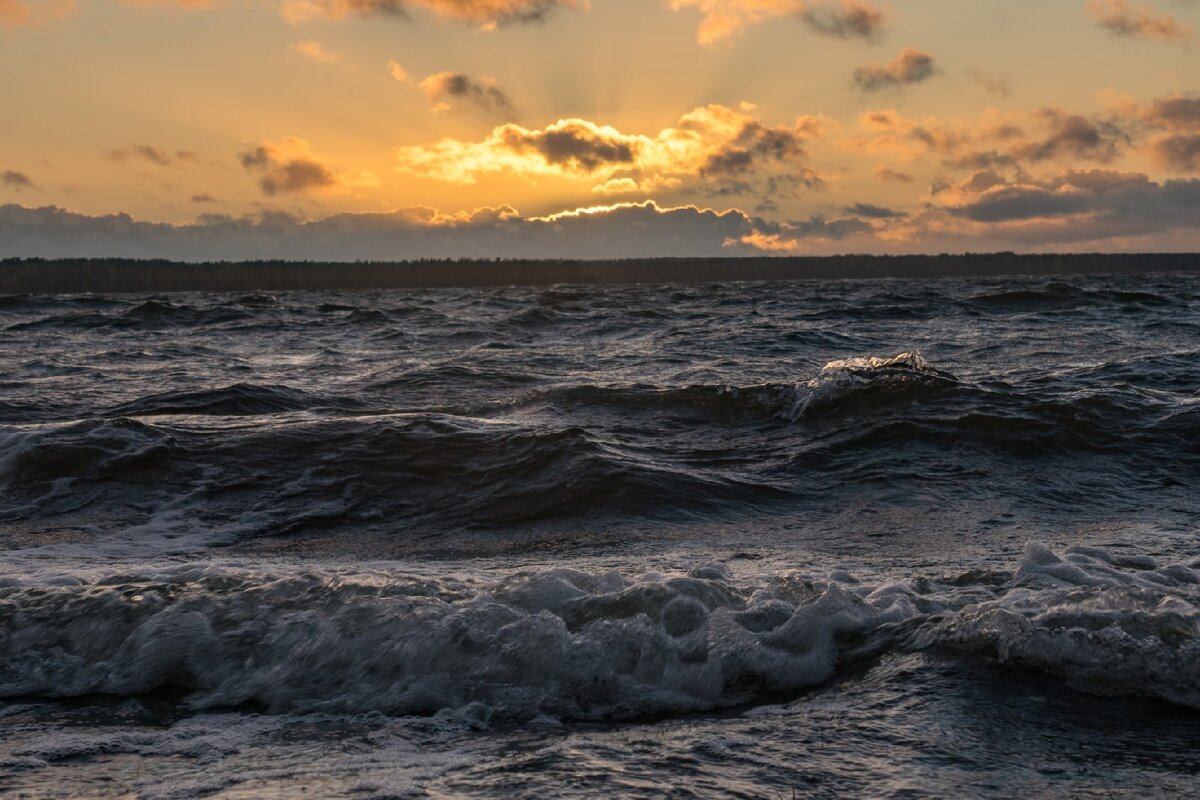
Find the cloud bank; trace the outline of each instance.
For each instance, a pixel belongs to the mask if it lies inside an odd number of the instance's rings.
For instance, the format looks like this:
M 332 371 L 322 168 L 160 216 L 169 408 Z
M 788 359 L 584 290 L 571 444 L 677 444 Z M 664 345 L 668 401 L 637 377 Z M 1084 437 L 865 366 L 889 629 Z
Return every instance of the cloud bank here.
M 665 208 L 646 202 L 576 210 L 543 217 L 523 217 L 510 207 L 486 208 L 470 213 L 445 215 L 429 208 L 412 208 L 384 214 L 343 214 L 308 222 L 276 212 L 248 218 L 204 214 L 194 224 L 178 225 L 137 221 L 126 215 L 87 216 L 54 207 L 30 208 L 14 205 L 0 206 L 0 257 L 163 257 L 184 260 L 294 259 L 343 261 L 430 258 L 613 258 L 651 256 L 710 256 L 730 253 L 728 242 L 737 242 L 754 231 L 753 219 L 736 210 L 722 212 L 690 206 Z

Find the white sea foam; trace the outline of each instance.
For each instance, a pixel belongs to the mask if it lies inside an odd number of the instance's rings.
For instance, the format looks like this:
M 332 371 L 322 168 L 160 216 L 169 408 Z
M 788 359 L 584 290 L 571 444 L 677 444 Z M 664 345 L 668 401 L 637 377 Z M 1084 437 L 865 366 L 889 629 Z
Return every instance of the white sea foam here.
M 425 714 L 443 711 L 484 726 L 494 719 L 597 719 L 713 710 L 824 683 L 847 663 L 889 651 L 928 649 L 947 654 L 968 653 L 1063 675 L 1084 689 L 1140 693 L 1200 708 L 1200 573 L 1186 564 L 1161 566 L 1146 558 L 1123 558 L 1095 548 L 1076 548 L 1061 556 L 1032 544 L 1008 581 L 973 575 L 869 585 L 841 572 L 820 577 L 796 573 L 733 579 L 720 564 L 703 564 L 687 574 L 634 578 L 564 569 L 514 574 L 500 580 L 438 578 L 391 569 L 357 570 L 277 566 L 267 569 L 201 564 L 135 568 L 124 574 L 45 571 L 0 579 L 0 697 L 130 695 L 175 685 L 196 709 L 256 704 L 271 712 Z

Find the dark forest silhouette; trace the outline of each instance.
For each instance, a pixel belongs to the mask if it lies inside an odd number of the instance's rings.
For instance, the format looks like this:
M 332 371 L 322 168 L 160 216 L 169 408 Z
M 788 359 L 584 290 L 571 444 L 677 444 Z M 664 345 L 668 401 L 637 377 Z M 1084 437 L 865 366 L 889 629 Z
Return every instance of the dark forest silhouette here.
M 98 259 L 0 259 L 0 293 L 341 290 L 399 288 L 476 287 L 520 285 L 668 283 L 832 279 L 934 278 L 1200 271 L 1200 254 L 1076 254 L 1024 255 L 999 253 L 926 256 L 859 256 L 775 258 L 643 259 L 600 261 L 545 260 L 420 260 L 394 263 L 265 261 L 186 263 L 163 260 Z

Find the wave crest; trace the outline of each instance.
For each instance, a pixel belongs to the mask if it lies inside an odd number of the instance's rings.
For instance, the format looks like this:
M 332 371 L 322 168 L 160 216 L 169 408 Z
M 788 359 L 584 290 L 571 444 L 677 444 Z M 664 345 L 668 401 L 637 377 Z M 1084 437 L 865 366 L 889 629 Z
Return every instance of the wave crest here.
M 196 709 L 256 704 L 272 712 L 321 711 L 421 714 L 472 706 L 486 717 L 529 719 L 543 713 L 565 719 L 612 719 L 713 710 L 806 690 L 856 663 L 888 653 L 922 650 L 976 656 L 1064 676 L 1083 690 L 1140 694 L 1200 708 L 1200 575 L 1194 567 L 1119 557 L 1095 548 L 1073 548 L 1061 556 L 1040 545 L 1031 545 L 1007 581 L 977 573 L 939 579 L 919 578 L 871 586 L 837 573 L 822 577 L 791 574 L 736 580 L 721 564 L 704 564 L 683 575 L 634 577 L 563 569 L 513 574 L 497 582 L 398 574 L 393 570 L 345 572 L 297 568 L 269 573 L 234 567 L 190 565 L 99 576 L 6 577 L 0 584 L 0 697 L 143 693 L 173 685 Z

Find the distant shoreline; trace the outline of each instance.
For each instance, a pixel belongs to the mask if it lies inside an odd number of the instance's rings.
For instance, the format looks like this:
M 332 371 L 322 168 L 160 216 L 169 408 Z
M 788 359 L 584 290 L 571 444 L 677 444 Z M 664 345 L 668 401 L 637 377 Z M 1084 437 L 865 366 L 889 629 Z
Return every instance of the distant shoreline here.
M 342 262 L 264 261 L 191 263 L 164 260 L 100 259 L 0 259 L 0 293 L 110 293 L 133 292 L 341 290 L 542 286 L 561 284 L 601 285 L 845 279 L 909 279 L 1182 272 L 1200 272 L 1200 254 L 1067 254 L 1027 255 L 996 253 L 924 256 L 847 256 L 766 258 L 670 258 L 593 261 L 504 259 L 424 260 L 393 262 Z

